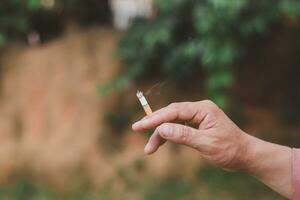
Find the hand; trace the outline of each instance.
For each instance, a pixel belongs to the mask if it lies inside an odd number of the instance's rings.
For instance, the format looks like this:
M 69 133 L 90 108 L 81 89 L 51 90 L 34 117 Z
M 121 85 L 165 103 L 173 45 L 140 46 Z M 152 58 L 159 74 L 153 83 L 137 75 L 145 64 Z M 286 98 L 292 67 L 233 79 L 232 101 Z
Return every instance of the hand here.
M 220 167 L 234 170 L 238 170 L 246 172 L 252 175 L 279 193 L 286 197 L 291 197 L 291 163 L 292 157 L 291 148 L 267 142 L 251 136 L 244 132 L 233 123 L 218 106 L 209 100 L 194 102 L 174 103 L 157 111 L 132 125 L 133 131 L 142 131 L 149 129 L 156 128 L 153 134 L 150 138 L 145 148 L 145 153 L 150 154 L 154 153 L 166 141 L 170 141 L 178 144 L 182 144 L 198 150 L 202 156 Z M 198 128 L 195 128 L 177 123 L 178 121 L 193 123 Z
M 246 146 L 245 133 L 232 122 L 216 104 L 208 100 L 204 100 L 206 101 L 194 102 L 174 103 L 153 113 L 152 115 L 134 124 L 132 127 L 134 131 L 142 131 L 147 129 L 156 128 L 145 148 L 145 153 L 149 154 L 153 153 L 167 140 L 172 142 L 189 146 L 199 151 L 203 157 L 211 161 L 220 167 L 234 169 L 240 169 L 243 164 L 243 156 Z M 197 129 L 188 126 L 175 123 L 170 123 L 178 120 L 191 123 L 196 125 Z

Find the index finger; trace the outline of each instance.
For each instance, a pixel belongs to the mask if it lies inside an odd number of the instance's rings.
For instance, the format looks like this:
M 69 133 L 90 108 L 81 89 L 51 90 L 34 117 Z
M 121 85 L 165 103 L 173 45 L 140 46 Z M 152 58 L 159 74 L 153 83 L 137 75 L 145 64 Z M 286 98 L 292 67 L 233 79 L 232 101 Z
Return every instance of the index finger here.
M 151 129 L 156 127 L 166 122 L 171 122 L 175 120 L 191 121 L 191 122 L 195 123 L 200 124 L 206 115 L 202 108 L 203 108 L 203 102 L 184 102 L 180 103 L 173 103 L 168 106 L 161 109 L 157 111 L 151 115 L 147 118 L 139 121 L 132 125 L 132 129 L 135 131 L 143 131 L 147 129 Z

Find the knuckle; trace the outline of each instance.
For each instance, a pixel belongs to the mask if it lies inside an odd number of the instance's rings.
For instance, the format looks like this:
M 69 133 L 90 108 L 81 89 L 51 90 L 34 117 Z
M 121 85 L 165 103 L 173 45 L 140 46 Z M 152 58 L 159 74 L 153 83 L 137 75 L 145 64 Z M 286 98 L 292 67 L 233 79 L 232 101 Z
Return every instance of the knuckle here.
M 180 133 L 179 137 L 179 141 L 182 143 L 188 143 L 190 138 L 189 135 L 190 137 L 190 129 L 186 126 L 182 126 L 180 131 L 178 132 Z
M 219 108 L 213 101 L 209 100 L 204 100 L 203 102 L 202 100 L 203 106 L 204 104 L 208 112 L 209 111 L 215 113 L 219 111 Z
M 175 102 L 168 105 L 170 106 L 167 106 L 171 109 L 176 109 L 177 108 L 179 103 Z
M 214 105 L 216 104 L 212 101 L 208 99 L 204 100 L 201 102 L 207 105 Z
M 175 115 L 177 113 L 176 109 L 171 109 L 167 112 L 171 115 Z
M 167 120 L 171 117 L 169 116 L 173 116 L 176 115 L 176 111 L 174 109 L 170 109 L 163 115 L 162 119 L 165 121 L 169 121 Z
M 216 115 L 218 114 L 220 110 L 218 106 L 214 105 L 216 106 L 212 106 L 209 108 L 210 112 Z
M 183 106 L 181 107 L 187 107 L 194 104 L 194 102 L 185 101 L 187 102 L 183 102 L 179 103 Z

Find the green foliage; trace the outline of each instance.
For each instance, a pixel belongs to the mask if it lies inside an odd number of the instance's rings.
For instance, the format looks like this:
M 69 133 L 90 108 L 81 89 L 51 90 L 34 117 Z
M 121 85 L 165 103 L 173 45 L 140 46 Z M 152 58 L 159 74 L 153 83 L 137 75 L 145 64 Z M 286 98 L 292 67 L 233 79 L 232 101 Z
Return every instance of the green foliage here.
M 171 199 L 176 200 L 185 199 L 188 195 L 190 192 L 191 185 L 186 181 L 181 178 L 170 178 L 172 179 L 167 179 L 163 181 L 154 187 L 152 187 L 146 188 L 146 190 L 144 194 L 144 200 L 160 200 Z
M 220 169 L 213 167 L 206 167 L 203 169 L 199 170 L 198 177 L 199 181 L 203 183 L 208 189 L 210 193 L 214 196 L 208 199 L 222 199 L 224 195 L 228 197 L 223 199 L 237 199 L 250 200 L 254 198 L 261 199 L 266 199 L 281 200 L 285 199 L 267 187 L 253 177 L 249 176 L 249 175 L 237 172 L 230 172 Z
M 155 19 L 139 19 L 134 21 L 131 27 L 126 33 L 122 39 L 118 51 L 119 56 L 123 59 L 127 67 L 127 72 L 131 72 L 134 68 L 135 73 L 126 73 L 120 79 L 126 79 L 126 85 L 133 80 L 154 69 L 168 78 L 190 78 L 192 74 L 198 73 L 199 69 L 204 69 L 207 75 L 206 85 L 209 94 L 217 104 L 226 109 L 230 93 L 230 89 L 234 83 L 233 65 L 242 60 L 247 51 L 248 42 L 255 36 L 265 36 L 272 25 L 277 23 L 285 23 L 291 20 L 299 20 L 300 8 L 300 1 L 296 0 L 265 0 L 261 1 L 243 0 L 203 0 L 199 1 L 191 0 L 155 0 L 156 14 Z
M 193 200 L 199 199 L 220 200 L 218 199 L 231 200 L 250 200 L 254 198 L 263 199 L 283 200 L 284 198 L 277 194 L 254 178 L 246 174 L 233 172 L 228 172 L 211 166 L 207 166 L 198 170 L 199 172 L 192 180 L 188 180 L 180 176 L 175 176 L 167 178 L 159 182 L 152 183 L 145 187 L 143 192 L 144 200 L 159 200 L 172 199 L 176 200 L 189 199 Z
M 218 200 L 216 199 L 245 200 L 249 200 L 254 198 L 261 199 L 283 200 L 284 199 L 254 178 L 245 174 L 233 172 L 229 172 L 209 166 L 199 169 L 195 176 L 187 179 L 182 175 L 174 173 L 174 174 L 159 180 L 151 178 L 147 176 L 143 177 L 143 180 L 137 180 L 131 177 L 129 172 L 133 169 L 139 171 L 143 169 L 144 164 L 141 160 L 137 160 L 130 169 L 124 167 L 120 172 L 118 181 L 126 180 L 126 189 L 125 194 L 121 191 L 116 190 L 108 184 L 98 191 L 91 191 L 85 186 L 79 188 L 75 191 L 63 194 L 55 190 L 48 185 L 36 181 L 30 177 L 26 177 L 8 185 L 0 187 L 0 199 L 21 200 L 107 200 L 112 200 L 131 199 L 123 195 L 130 193 L 140 197 L 139 199 L 148 200 L 163 200 L 170 199 L 179 200 L 188 199 L 192 200 L 201 199 Z
M 74 0 L 1 0 L 0 5 L 0 48 L 4 46 L 7 41 L 11 39 L 25 37 L 28 31 L 33 29 L 45 35 L 47 39 L 52 32 L 59 32 L 59 25 L 64 23 L 67 19 L 72 19 L 84 24 L 94 22 L 100 21 L 105 18 L 105 19 L 109 17 L 108 1 L 98 1 L 88 0 L 84 1 Z M 50 28 L 55 26 L 54 30 Z
M 38 183 L 29 179 L 20 179 L 20 180 L 12 184 L 5 186 L 1 186 L 0 191 L 0 199 L 21 200 L 100 200 L 98 199 L 114 200 L 113 195 L 108 193 L 110 191 L 104 191 L 94 192 L 82 189 L 79 191 L 67 194 L 59 194 L 59 192 L 53 190 L 48 186 Z

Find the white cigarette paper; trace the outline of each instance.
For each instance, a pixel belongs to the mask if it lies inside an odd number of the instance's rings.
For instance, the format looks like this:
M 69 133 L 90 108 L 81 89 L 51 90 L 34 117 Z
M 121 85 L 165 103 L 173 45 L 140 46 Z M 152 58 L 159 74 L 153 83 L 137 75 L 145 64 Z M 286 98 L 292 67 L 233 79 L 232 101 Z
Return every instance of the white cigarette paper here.
M 143 107 L 144 110 L 147 115 L 153 114 L 152 113 L 152 112 L 151 108 L 148 103 L 146 99 L 141 91 L 137 91 L 136 95 L 138 98 L 140 102 Z

